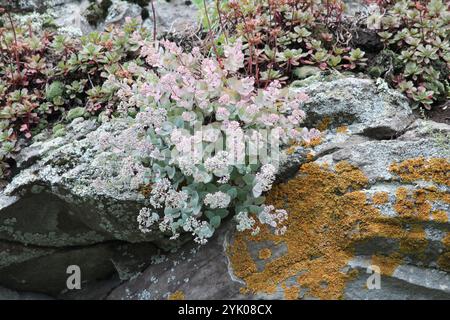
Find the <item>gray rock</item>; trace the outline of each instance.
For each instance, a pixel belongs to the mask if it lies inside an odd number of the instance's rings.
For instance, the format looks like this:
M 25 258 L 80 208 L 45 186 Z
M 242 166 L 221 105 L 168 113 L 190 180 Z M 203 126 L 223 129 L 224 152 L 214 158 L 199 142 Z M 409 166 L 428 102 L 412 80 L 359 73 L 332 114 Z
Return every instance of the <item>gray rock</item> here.
M 187 299 L 247 299 L 238 292 L 242 284 L 239 280 L 233 281 L 229 272 L 227 255 L 225 251 L 228 239 L 233 226 L 229 223 L 214 235 L 213 240 L 206 246 L 199 246 L 192 243 L 172 253 L 152 256 L 152 265 L 141 274 L 112 290 L 106 299 L 119 300 L 156 300 L 167 299 L 169 295 L 179 291 L 183 292 Z
M 21 292 L 2 287 L 0 287 L 0 300 L 52 300 L 52 297 L 42 294 L 30 292 Z
M 101 137 L 106 135 L 119 136 L 128 134 L 128 130 L 134 131 L 127 120 L 109 122 L 97 127 L 96 121 L 76 119 L 67 128 L 67 136 L 54 138 L 35 143 L 24 149 L 18 161 L 21 170 L 1 193 L 0 222 L 0 239 L 42 246 L 50 246 L 87 245 L 110 240 L 120 240 L 132 242 L 154 241 L 164 243 L 164 237 L 160 234 L 144 234 L 138 229 L 136 218 L 139 211 L 146 203 L 145 197 L 139 190 L 139 184 L 132 181 L 119 181 L 117 175 L 127 154 L 115 153 L 110 150 L 103 150 Z M 24 167 L 35 159 L 34 163 L 25 169 Z M 131 153 L 134 142 L 130 141 Z M 124 136 L 124 141 L 130 137 Z
M 313 127 L 317 127 L 326 124 L 328 129 L 346 125 L 353 134 L 362 135 L 377 139 L 388 139 L 404 132 L 414 119 L 407 98 L 397 91 L 387 88 L 386 84 L 382 82 L 376 83 L 372 80 L 349 77 L 345 77 L 329 81 L 314 81 L 300 89 L 310 96 L 310 102 L 305 105 L 304 110 L 307 114 L 305 125 Z
M 69 247 L 55 249 L 29 246 L 25 248 L 23 245 L 2 243 L 2 263 L 9 262 L 8 266 L 0 266 L 0 283 L 6 287 L 18 290 L 37 292 L 63 297 L 67 294 L 75 295 L 67 289 L 66 282 L 68 277 L 67 268 L 73 264 L 81 268 L 81 286 L 85 293 L 99 298 L 102 292 L 97 284 L 90 284 L 102 280 L 108 279 L 114 274 L 119 273 L 118 280 L 127 280 L 136 275 L 150 262 L 149 257 L 155 253 L 155 248 L 150 245 L 128 244 L 116 241 L 110 241 L 89 246 Z M 113 282 L 109 279 L 106 283 L 118 285 L 117 281 Z M 9 255 L 9 259 L 5 259 L 5 255 Z
M 13 1 L 7 0 L 0 0 L 0 6 L 11 5 L 12 9 L 16 12 L 23 12 L 44 11 L 50 7 L 59 6 L 63 5 L 67 3 L 73 2 L 75 0 L 11 0 Z
M 158 34 L 166 32 L 185 34 L 191 34 L 198 30 L 199 24 L 199 14 L 197 8 L 192 1 L 176 0 L 167 1 L 163 0 L 156 0 L 154 3 L 157 26 L 157 30 Z M 149 30 L 153 30 L 153 16 L 150 4 L 147 8 L 149 12 L 149 19 L 146 20 L 145 23 Z
M 12 289 L 39 292 L 56 296 L 65 288 L 66 270 L 67 266 L 72 264 L 81 265 L 84 274 L 83 278 L 87 283 L 107 278 L 116 273 L 121 280 L 132 277 L 147 265 L 154 247 L 150 242 L 167 250 L 179 244 L 168 240 L 160 233 L 144 235 L 138 228 L 136 218 L 139 211 L 145 203 L 145 198 L 134 185 L 132 188 L 128 181 L 118 182 L 113 167 L 115 162 L 120 170 L 122 155 L 116 155 L 103 148 L 101 136 L 107 133 L 116 136 L 129 133 L 130 123 L 122 120 L 99 124 L 92 120 L 78 118 L 68 125 L 65 136 L 53 138 L 44 134 L 35 143 L 23 149 L 17 160 L 20 171 L 0 194 L 0 268 L 0 284 Z M 94 188 L 97 181 L 101 181 L 101 188 Z
M 127 1 L 114 0 L 108 10 L 108 13 L 106 17 L 104 23 L 105 28 L 110 25 L 122 25 L 127 17 L 133 18 L 140 17 L 142 9 L 139 5 L 127 2 Z

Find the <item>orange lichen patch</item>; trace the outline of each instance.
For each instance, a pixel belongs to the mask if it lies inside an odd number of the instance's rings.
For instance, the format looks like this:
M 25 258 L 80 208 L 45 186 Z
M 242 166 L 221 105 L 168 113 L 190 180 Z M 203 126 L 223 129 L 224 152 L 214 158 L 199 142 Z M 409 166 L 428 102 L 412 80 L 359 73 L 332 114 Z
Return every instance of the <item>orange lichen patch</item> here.
M 293 145 L 289 147 L 286 152 L 287 155 L 293 155 L 291 154 L 295 153 L 296 149 L 297 149 L 298 145 Z
M 314 138 L 309 141 L 309 142 L 304 141 L 300 144 L 304 147 L 307 148 L 313 148 L 321 144 L 322 143 L 322 139 L 319 135 L 319 137 Z
M 408 231 L 407 236 L 401 239 L 400 240 L 399 252 L 408 255 L 417 255 L 420 257 L 422 257 L 426 248 L 428 244 L 428 240 L 426 238 L 426 234 L 423 228 L 423 226 L 419 225 L 413 225 L 411 230 Z
M 372 262 L 371 260 L 372 265 L 378 266 L 380 268 L 381 274 L 391 276 L 397 267 L 401 264 L 402 260 L 401 255 L 400 255 L 396 253 L 388 256 L 380 255 L 373 255 L 372 258 Z
M 307 161 L 310 162 L 314 160 L 314 153 L 311 152 L 307 154 L 306 157 Z
M 406 160 L 400 163 L 395 163 L 390 166 L 390 170 L 401 177 L 402 180 L 409 182 L 420 180 L 424 180 L 431 181 L 449 186 L 450 186 L 450 162 L 444 158 L 434 158 L 426 159 L 422 157 Z
M 317 124 L 316 128 L 321 131 L 325 131 L 329 126 L 331 122 L 331 118 L 329 117 L 325 117 Z
M 235 274 L 239 277 L 244 279 L 253 274 L 257 272 L 257 268 L 256 264 L 250 254 L 247 247 L 247 243 L 244 238 L 240 237 L 236 237 L 232 246 L 228 248 L 228 253 L 231 258 L 235 257 L 239 257 L 239 263 L 233 265 L 233 269 Z
M 258 255 L 259 259 L 264 260 L 265 260 L 269 259 L 272 255 L 272 251 L 268 248 L 265 248 L 260 250 Z
M 397 188 L 395 207 L 399 217 L 386 217 L 374 205 L 363 190 L 369 181 L 362 171 L 346 162 L 339 162 L 334 168 L 314 163 L 303 164 L 295 178 L 283 184 L 275 186 L 267 196 L 267 203 L 287 210 L 289 214 L 286 234 L 277 237 L 267 227 L 261 227 L 261 233 L 254 237 L 247 233 L 238 233 L 228 250 L 229 257 L 236 276 L 244 280 L 246 284 L 245 292 L 273 294 L 280 288 L 291 298 L 294 290 L 284 285 L 289 278 L 296 277 L 299 286 L 308 290 L 308 295 L 324 299 L 341 299 L 346 283 L 355 275 L 351 272 L 345 273 L 344 268 L 353 257 L 355 248 L 358 243 L 381 238 L 396 239 L 401 250 L 387 257 L 381 257 L 377 253 L 374 258 L 385 274 L 392 273 L 405 256 L 413 255 L 420 258 L 428 244 L 422 221 L 430 219 L 431 209 L 430 201 L 445 201 L 447 195 L 434 188 L 411 190 L 404 188 Z M 258 270 L 249 250 L 254 242 L 268 241 L 277 245 L 283 243 L 287 249 L 285 254 L 267 262 L 262 270 Z M 417 168 L 425 177 L 429 177 L 429 171 Z M 442 177 L 442 173 L 435 170 L 434 177 Z M 441 263 L 445 265 L 447 256 L 443 256 Z M 422 177 L 414 172 L 410 172 L 415 176 Z M 385 195 L 379 197 L 385 199 Z
M 404 187 L 399 187 L 396 192 L 396 201 L 394 205 L 395 210 L 401 216 L 405 218 L 413 218 L 425 221 L 429 220 L 431 211 L 431 206 L 430 202 L 434 197 L 431 193 L 424 189 L 420 189 L 411 191 Z
M 337 127 L 336 130 L 337 133 L 347 133 L 348 131 L 348 127 L 346 126 L 339 126 L 341 127 Z
M 344 162 L 337 164 L 334 172 L 318 165 L 313 163 L 304 164 L 297 178 L 289 181 L 285 184 L 276 186 L 268 196 L 268 202 L 279 208 L 286 208 L 290 214 L 287 232 L 281 236 L 276 236 L 265 227 L 256 237 L 243 233 L 237 234 L 232 245 L 229 250 L 229 255 L 236 275 L 245 280 L 248 290 L 254 292 L 274 293 L 281 284 L 291 277 L 296 276 L 298 284 L 309 289 L 309 295 L 321 298 L 340 298 L 346 281 L 350 279 L 348 275 L 340 271 L 352 257 L 352 251 L 347 249 L 357 235 L 353 233 L 360 223 L 360 219 L 364 216 L 368 217 L 378 215 L 377 210 L 369 205 L 364 193 L 360 191 L 367 183 L 367 179 L 361 171 Z M 256 271 L 256 267 L 247 249 L 247 244 L 263 240 L 272 240 L 275 244 L 285 243 L 288 253 L 267 263 L 261 272 Z
M 437 261 L 440 268 L 445 271 L 450 272 L 450 232 L 448 232 L 444 238 L 443 237 L 442 243 L 444 246 L 444 251 L 440 256 Z
M 436 221 L 442 223 L 448 222 L 448 216 L 446 212 L 442 210 L 432 211 L 432 217 L 433 221 Z
M 179 290 L 177 290 L 177 291 L 169 295 L 168 300 L 185 300 L 185 296 L 183 292 Z
M 322 138 L 320 137 L 316 137 L 318 138 L 313 138 L 308 145 L 309 147 L 313 147 L 317 146 L 322 143 Z
M 374 194 L 372 199 L 373 203 L 377 205 L 381 205 L 386 204 L 389 200 L 389 194 L 386 192 L 378 192 Z
M 289 287 L 284 283 L 281 286 L 284 291 L 284 299 L 287 300 L 296 300 L 299 298 L 300 288 L 299 286 L 295 285 L 293 285 Z

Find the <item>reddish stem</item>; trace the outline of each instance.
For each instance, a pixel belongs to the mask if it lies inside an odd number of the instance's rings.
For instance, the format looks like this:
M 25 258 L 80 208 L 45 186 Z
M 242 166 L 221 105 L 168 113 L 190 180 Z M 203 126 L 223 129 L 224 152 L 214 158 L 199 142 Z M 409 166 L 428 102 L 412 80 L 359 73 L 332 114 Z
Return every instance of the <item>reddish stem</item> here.
M 207 8 L 206 0 L 203 0 L 203 3 L 206 17 L 208 25 L 209 31 L 209 36 L 211 40 L 213 49 L 216 56 L 216 58 L 221 68 L 223 69 L 223 64 L 218 53 L 214 40 L 214 38 L 212 35 L 212 29 L 211 24 L 208 13 Z
M 15 45 L 13 46 L 14 56 L 15 54 L 16 64 L 17 70 L 19 74 L 19 79 L 21 78 L 20 73 L 20 62 L 18 53 L 17 48 L 18 48 L 17 41 L 17 37 L 14 24 L 10 13 L 11 12 L 7 11 L 6 12 L 12 28 L 14 40 Z

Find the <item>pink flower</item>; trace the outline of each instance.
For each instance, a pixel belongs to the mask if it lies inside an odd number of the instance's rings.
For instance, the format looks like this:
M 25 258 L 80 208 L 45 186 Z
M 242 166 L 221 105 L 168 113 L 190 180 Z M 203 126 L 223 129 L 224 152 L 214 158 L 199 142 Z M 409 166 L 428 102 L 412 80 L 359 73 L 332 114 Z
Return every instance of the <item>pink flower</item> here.
M 182 49 L 179 47 L 174 43 L 167 40 L 163 40 L 161 43 L 165 49 L 169 51 L 171 53 L 178 56 L 179 55 L 182 53 Z
M 232 78 L 228 80 L 228 83 L 231 89 L 238 92 L 240 95 L 245 97 L 249 95 L 253 92 L 254 88 L 254 78 L 252 77 L 245 77 L 247 78 L 240 79 Z
M 276 114 L 272 113 L 273 114 L 265 114 L 260 117 L 259 120 L 261 123 L 267 126 L 272 126 L 276 124 L 280 118 L 280 116 Z
M 159 52 L 158 48 L 156 44 L 146 44 L 141 47 L 141 51 L 140 55 L 145 58 L 146 63 L 154 67 L 161 67 L 161 56 Z
M 273 80 L 265 90 L 264 93 L 265 98 L 270 101 L 273 102 L 277 100 L 280 94 L 280 90 L 281 86 L 280 82 L 276 80 Z
M 309 100 L 309 96 L 305 93 L 303 92 L 299 92 L 298 95 L 295 96 L 295 99 L 301 102 L 307 102 Z
M 230 114 L 230 113 L 227 109 L 223 107 L 219 107 L 216 112 L 216 119 L 220 121 L 227 120 L 229 118 Z
M 246 106 L 246 113 L 250 115 L 253 115 L 257 113 L 258 111 L 259 113 L 259 107 L 257 105 L 253 104 Z
M 309 130 L 306 127 L 302 129 L 301 136 L 306 143 L 310 143 L 313 139 L 319 138 L 321 134 L 320 131 L 314 128 L 313 128 Z
M 230 101 L 230 96 L 227 94 L 223 94 L 219 99 L 219 103 L 223 105 L 228 104 Z
M 196 116 L 194 112 L 183 112 L 182 115 L 183 120 L 187 122 L 190 122 L 196 119 Z
M 299 109 L 296 109 L 292 111 L 292 115 L 287 117 L 289 118 L 288 119 L 292 124 L 297 125 L 301 122 L 302 122 L 305 117 L 305 112 Z
M 239 130 L 241 130 L 240 125 L 238 121 L 229 121 L 227 120 L 223 122 L 222 126 L 222 130 L 226 132 L 236 132 Z
M 241 39 L 238 39 L 234 45 L 226 45 L 224 48 L 224 54 L 226 58 L 223 61 L 224 66 L 226 70 L 233 72 L 235 72 L 244 67 L 244 55 L 242 49 L 242 43 Z
M 215 60 L 211 59 L 204 59 L 202 63 L 202 69 L 204 78 L 206 82 L 210 88 L 216 88 L 220 86 L 222 82 L 221 79 L 221 71 L 219 66 Z

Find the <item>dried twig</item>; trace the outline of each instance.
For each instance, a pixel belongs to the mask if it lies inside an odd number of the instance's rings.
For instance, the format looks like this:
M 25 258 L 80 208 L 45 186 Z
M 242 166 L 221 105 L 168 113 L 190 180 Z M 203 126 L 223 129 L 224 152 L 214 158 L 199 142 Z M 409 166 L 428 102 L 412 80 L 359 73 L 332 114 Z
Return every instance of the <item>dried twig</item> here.
M 150 0 L 152 10 L 153 20 L 153 41 L 156 42 L 156 34 L 157 30 L 156 19 L 156 13 L 154 5 L 154 0 Z

